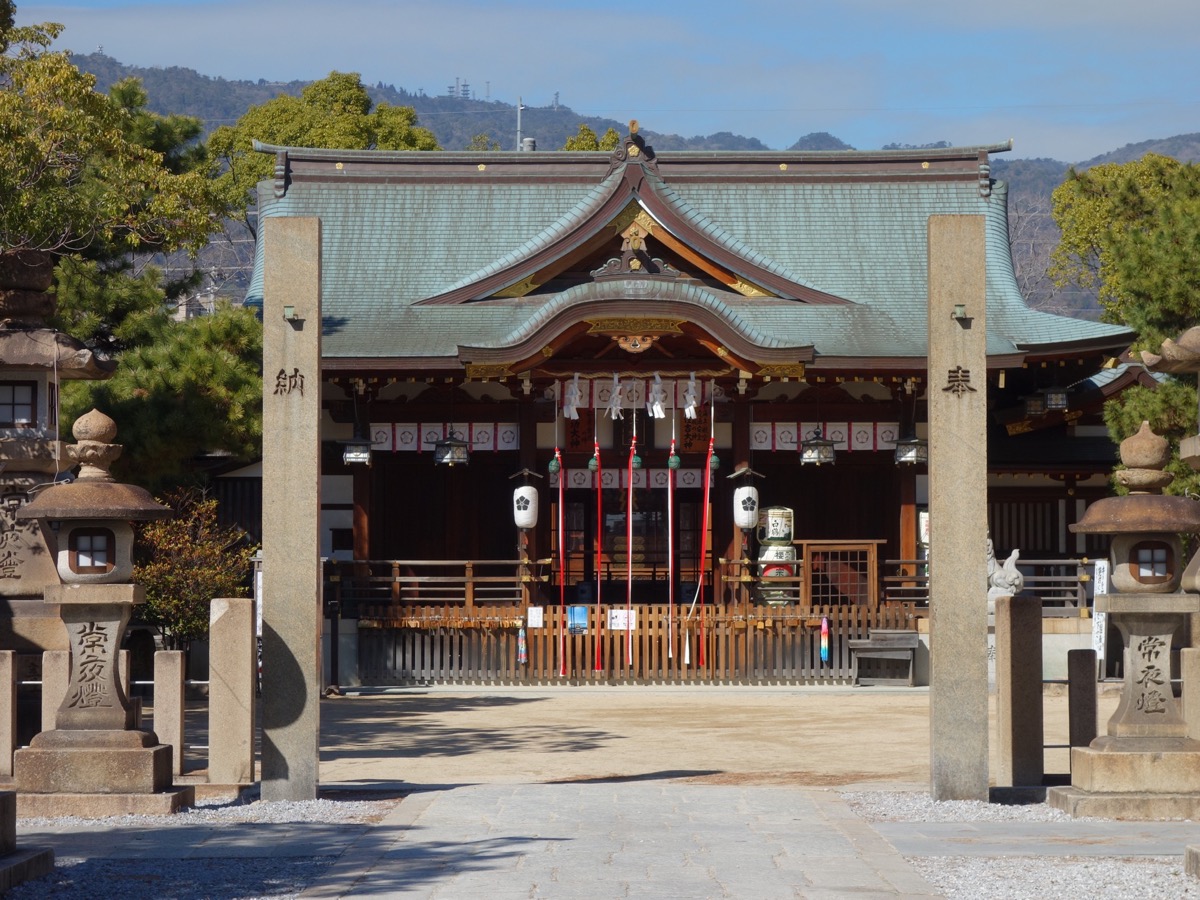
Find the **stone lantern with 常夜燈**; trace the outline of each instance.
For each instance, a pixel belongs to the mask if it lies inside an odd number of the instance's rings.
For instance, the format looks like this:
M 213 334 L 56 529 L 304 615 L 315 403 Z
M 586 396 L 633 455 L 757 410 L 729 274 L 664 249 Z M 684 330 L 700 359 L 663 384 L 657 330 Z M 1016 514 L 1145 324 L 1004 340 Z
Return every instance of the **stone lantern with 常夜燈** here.
M 117 430 L 111 419 L 95 410 L 77 419 L 73 431 L 78 443 L 66 446 L 67 456 L 81 467 L 75 481 L 47 487 L 17 513 L 20 518 L 38 521 L 63 583 L 45 586 L 46 602 L 58 605 L 68 638 L 71 662 L 67 689 L 53 723 L 14 755 L 14 779 L 19 795 L 81 795 L 90 797 L 94 810 L 97 796 L 123 798 L 114 809 L 171 812 L 187 799 L 184 792 L 172 792 L 172 751 L 151 732 L 136 730 L 133 712 L 119 679 L 118 654 L 133 606 L 144 601 L 144 589 L 132 582 L 133 522 L 156 520 L 170 514 L 141 487 L 116 482 L 107 470 L 123 449 L 112 442 Z M 138 798 L 155 798 L 155 802 L 138 804 Z
M 1185 717 L 1172 685 L 1173 638 L 1186 633 L 1190 617 L 1200 613 L 1200 594 L 1183 589 L 1196 562 L 1185 567 L 1182 534 L 1200 534 L 1200 503 L 1185 497 L 1163 495 L 1161 491 L 1174 477 L 1163 470 L 1171 456 L 1168 442 L 1143 422 L 1140 430 L 1119 445 L 1123 468 L 1115 476 L 1129 491 L 1128 495 L 1104 498 L 1090 505 L 1078 523 L 1070 527 L 1076 533 L 1110 535 L 1111 592 L 1095 596 L 1095 610 L 1107 614 L 1120 632 L 1123 644 L 1124 683 L 1118 707 L 1108 723 L 1107 732 L 1086 746 L 1071 749 L 1072 787 L 1051 789 L 1047 801 L 1073 815 L 1137 819 L 1191 818 L 1200 813 L 1200 743 Z

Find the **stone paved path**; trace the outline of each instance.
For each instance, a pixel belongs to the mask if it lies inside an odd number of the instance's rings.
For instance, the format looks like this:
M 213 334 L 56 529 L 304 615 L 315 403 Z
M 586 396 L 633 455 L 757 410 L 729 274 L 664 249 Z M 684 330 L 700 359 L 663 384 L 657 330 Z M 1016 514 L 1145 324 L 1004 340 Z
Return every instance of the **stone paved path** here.
M 930 897 L 938 894 L 901 856 L 833 792 L 759 786 L 729 786 L 623 781 L 615 783 L 539 785 L 479 785 L 409 797 L 369 840 L 360 843 L 322 881 L 305 892 L 304 897 L 385 897 L 502 900 L 525 898 L 604 900 L 608 898 L 761 898 Z

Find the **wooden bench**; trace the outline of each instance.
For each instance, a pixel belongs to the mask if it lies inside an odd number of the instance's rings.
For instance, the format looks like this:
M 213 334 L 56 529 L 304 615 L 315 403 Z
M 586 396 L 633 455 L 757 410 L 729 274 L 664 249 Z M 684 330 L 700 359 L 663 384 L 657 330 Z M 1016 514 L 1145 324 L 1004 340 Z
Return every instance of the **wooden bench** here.
M 884 684 L 903 684 L 914 686 L 915 652 L 919 644 L 917 631 L 902 630 L 872 629 L 867 639 L 852 639 L 848 641 L 852 662 L 852 683 L 869 685 Z M 865 677 L 860 674 L 860 663 L 862 659 L 903 661 L 907 663 L 907 674 L 903 677 L 878 674 Z

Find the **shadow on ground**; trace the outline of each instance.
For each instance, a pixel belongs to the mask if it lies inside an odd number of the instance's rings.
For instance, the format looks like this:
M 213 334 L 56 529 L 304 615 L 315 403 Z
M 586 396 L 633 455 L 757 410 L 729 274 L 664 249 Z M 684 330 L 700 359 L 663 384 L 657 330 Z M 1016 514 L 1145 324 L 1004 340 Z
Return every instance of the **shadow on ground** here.
M 622 737 L 607 731 L 576 726 L 550 727 L 521 723 L 520 707 L 542 701 L 535 697 L 448 697 L 407 694 L 402 700 L 383 706 L 377 703 L 361 705 L 350 699 L 329 699 L 321 703 L 321 761 L 377 758 L 382 755 L 399 760 L 411 758 L 456 758 L 483 752 L 567 753 L 603 749 Z M 491 727 L 465 727 L 458 716 L 482 709 L 493 711 L 508 708 L 512 713 L 503 724 Z

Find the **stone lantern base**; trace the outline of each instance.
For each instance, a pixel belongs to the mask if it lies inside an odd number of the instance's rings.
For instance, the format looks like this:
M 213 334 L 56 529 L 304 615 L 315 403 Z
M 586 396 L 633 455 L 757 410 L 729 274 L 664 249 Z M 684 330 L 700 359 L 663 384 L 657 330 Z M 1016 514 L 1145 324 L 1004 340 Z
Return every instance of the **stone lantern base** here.
M 53 584 L 44 589 L 47 600 L 58 604 L 71 647 L 71 679 L 55 718 L 56 727 L 35 735 L 28 747 L 13 753 L 13 781 L 18 795 L 17 810 L 20 817 L 69 815 L 98 817 L 127 814 L 168 814 L 194 804 L 194 787 L 173 788 L 172 747 L 160 743 L 156 734 L 131 728 L 132 715 L 117 673 L 118 648 L 133 605 L 142 600 L 142 589 L 134 584 Z
M 1189 737 L 1189 728 L 1174 697 L 1170 681 L 1170 649 L 1174 632 L 1187 628 L 1189 617 L 1200 612 L 1200 594 L 1178 593 L 1174 594 L 1109 594 L 1096 597 L 1096 609 L 1109 614 L 1123 636 L 1125 680 L 1119 705 L 1108 725 L 1107 734 L 1096 738 L 1088 747 L 1071 749 L 1072 786 L 1050 789 L 1046 802 L 1072 815 L 1135 820 L 1200 819 L 1200 742 Z
M 128 814 L 169 814 L 195 804 L 194 787 L 174 788 L 172 782 L 172 748 L 161 744 L 153 733 L 137 731 L 79 731 L 54 730 L 36 734 L 29 747 L 14 753 L 14 785 L 17 789 L 19 817 L 28 817 L 73 815 L 92 818 Z

